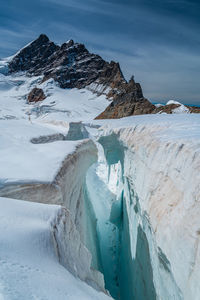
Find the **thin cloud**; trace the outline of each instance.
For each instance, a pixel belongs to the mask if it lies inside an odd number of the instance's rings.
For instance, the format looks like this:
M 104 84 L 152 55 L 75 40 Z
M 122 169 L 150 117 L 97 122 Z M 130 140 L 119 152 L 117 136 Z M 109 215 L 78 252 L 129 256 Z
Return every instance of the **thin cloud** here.
M 90 13 L 96 14 L 111 15 L 115 15 L 115 11 L 116 5 L 114 5 L 109 3 L 93 0 L 94 1 L 88 0 L 84 2 L 84 3 L 80 1 L 75 0 L 73 1 L 68 0 L 67 2 L 63 0 L 41 0 L 45 3 L 49 2 L 50 3 L 55 5 L 56 6 L 61 6 L 65 8 L 72 8 L 72 9 L 84 11 Z M 114 8 L 113 10 L 111 9 Z

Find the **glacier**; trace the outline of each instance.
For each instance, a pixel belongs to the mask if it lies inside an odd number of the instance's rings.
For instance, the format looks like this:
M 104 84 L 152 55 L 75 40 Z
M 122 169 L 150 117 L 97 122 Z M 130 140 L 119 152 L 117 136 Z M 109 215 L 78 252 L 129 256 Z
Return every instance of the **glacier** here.
M 108 100 L 101 101 L 90 92 L 86 90 L 77 90 L 69 91 L 58 88 L 53 81 L 44 83 L 44 89 L 48 95 L 46 104 L 29 105 L 26 101 L 26 96 L 30 88 L 42 79 L 38 77 L 30 78 L 22 74 L 13 76 L 1 74 L 0 83 L 1 94 L 0 127 L 0 153 L 0 186 L 1 206 L 7 205 L 15 208 L 12 216 L 10 211 L 6 210 L 2 223 L 7 219 L 18 217 L 17 210 L 22 209 L 22 218 L 31 223 L 30 215 L 26 216 L 26 204 L 20 204 L 22 200 L 29 201 L 28 212 L 35 208 L 31 203 L 35 202 L 45 204 L 44 209 L 48 210 L 47 205 L 52 204 L 61 205 L 59 211 L 54 217 L 54 221 L 51 225 L 52 236 L 51 243 L 44 238 L 44 243 L 39 243 L 37 252 L 45 248 L 48 241 L 51 252 L 57 257 L 57 266 L 64 266 L 69 273 L 55 271 L 52 258 L 52 267 L 48 272 L 48 267 L 51 267 L 51 256 L 48 261 L 43 280 L 47 280 L 48 284 L 55 288 L 54 293 L 48 292 L 46 283 L 39 291 L 32 295 L 34 288 L 37 283 L 35 279 L 31 288 L 29 282 L 32 268 L 26 267 L 23 284 L 27 286 L 26 292 L 16 280 L 9 283 L 9 273 L 1 281 L 2 286 L 6 285 L 10 289 L 2 289 L 2 298 L 16 299 L 11 292 L 12 288 L 20 298 L 28 299 L 36 297 L 50 299 L 62 299 L 66 297 L 70 299 L 105 299 L 109 297 L 109 293 L 105 290 L 103 276 L 99 271 L 97 255 L 98 249 L 96 245 L 95 220 L 93 214 L 87 214 L 85 200 L 85 177 L 87 170 L 97 159 L 97 150 L 93 141 L 87 138 L 90 136 L 82 122 L 84 113 L 92 119 L 101 108 L 106 106 Z M 15 278 L 26 263 L 22 256 L 20 263 L 21 267 L 15 270 L 11 263 L 10 273 L 15 272 Z M 13 233 L 10 225 L 7 245 L 12 244 L 12 237 L 16 235 L 20 241 L 20 232 Z M 55 285 L 49 279 L 47 274 L 57 272 L 58 280 Z M 20 252 L 25 250 L 28 240 L 22 238 Z M 14 239 L 12 249 L 18 249 L 18 241 Z M 64 278 L 60 288 L 58 283 L 62 276 Z M 5 238 L 2 229 L 0 234 L 3 242 Z M 77 112 L 75 107 L 78 100 L 79 107 Z M 27 231 L 27 235 L 31 233 L 31 226 Z M 40 220 L 36 218 L 34 222 L 39 224 Z M 82 111 L 79 99 L 82 99 Z M 88 288 L 79 280 L 88 284 Z M 1 249 L 4 253 L 7 246 Z M 31 263 L 32 252 L 30 252 L 30 263 Z M 37 238 L 41 240 L 39 232 Z M 40 211 L 41 205 L 36 211 Z M 88 101 L 88 112 L 86 110 Z M 15 198 L 15 202 L 10 200 Z
M 110 214 L 107 221 L 116 225 L 118 229 L 118 248 L 115 258 L 118 262 L 118 276 L 120 299 L 199 299 L 199 286 L 197 282 L 199 275 L 199 250 L 198 246 L 199 240 L 199 198 L 200 137 L 199 132 L 200 124 L 198 115 L 185 116 L 143 116 L 128 118 L 118 121 L 111 121 L 102 127 L 99 142 L 103 146 L 106 160 L 104 175 L 99 177 L 105 182 L 105 172 L 107 176 L 107 186 L 109 190 L 107 198 L 111 199 Z
M 87 89 L 75 89 L 63 90 L 51 79 L 43 83 L 40 76 L 28 77 L 24 74 L 6 75 L 6 60 L 0 62 L 0 145 L 0 217 L 0 296 L 4 299 L 87 299 L 146 300 L 191 299 L 198 300 L 200 295 L 199 280 L 200 276 L 199 265 L 200 254 L 199 247 L 200 224 L 199 220 L 200 172 L 200 117 L 194 114 L 150 115 L 129 117 L 118 120 L 94 120 L 95 116 L 106 108 L 108 101 L 105 95 L 98 96 L 91 92 L 104 87 L 91 86 Z M 48 97 L 41 103 L 28 104 L 26 100 L 29 89 L 39 85 Z
M 61 215 L 58 219 L 58 225 L 63 218 L 65 218 L 64 227 L 61 231 L 59 225 L 55 235 L 57 242 L 57 247 L 61 253 L 62 262 L 71 273 L 93 286 L 99 290 L 104 290 L 104 283 L 103 276 L 96 270 L 91 268 L 92 256 L 85 246 L 96 245 L 95 240 L 95 235 L 91 229 L 96 226 L 90 226 L 91 232 L 92 242 L 87 245 L 88 230 L 85 225 L 90 219 L 90 215 L 86 213 L 84 198 L 84 181 L 86 172 L 90 165 L 96 161 L 97 157 L 97 150 L 95 145 L 92 141 L 87 139 L 76 141 L 54 141 L 50 143 L 34 144 L 24 139 L 23 144 L 20 135 L 11 143 L 6 131 L 5 130 L 4 142 L 6 149 L 10 141 L 10 153 L 2 156 L 1 182 L 0 195 L 5 197 L 49 204 L 58 204 L 64 206 L 68 211 L 67 217 Z M 51 151 L 47 157 L 47 146 L 49 149 L 49 144 L 52 144 Z M 23 159 L 23 166 L 20 173 L 19 169 L 21 162 L 20 158 Z M 64 247 L 63 241 L 64 237 L 68 241 Z M 20 148 L 24 148 L 24 152 L 19 152 Z M 1 149 L 1 154 L 4 154 L 5 149 Z M 15 123 L 15 129 L 19 130 Z M 30 132 L 26 136 L 30 138 Z M 37 172 L 39 168 L 42 172 Z M 11 125 L 8 130 L 11 130 Z

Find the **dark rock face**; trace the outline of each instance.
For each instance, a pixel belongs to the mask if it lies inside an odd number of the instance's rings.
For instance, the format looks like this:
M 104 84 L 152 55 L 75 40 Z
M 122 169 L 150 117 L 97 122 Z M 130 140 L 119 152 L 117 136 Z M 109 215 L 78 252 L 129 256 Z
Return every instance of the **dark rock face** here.
M 127 101 L 116 103 L 114 101 L 106 108 L 107 109 L 95 118 L 97 119 L 114 119 L 121 118 L 134 115 L 149 114 L 150 114 L 154 111 L 155 107 L 154 105 L 150 103 L 147 99 L 140 99 L 142 100 L 137 102 L 133 101 Z
M 107 62 L 98 55 L 90 53 L 83 44 L 75 43 L 71 40 L 59 46 L 50 41 L 48 37 L 42 34 L 34 41 L 20 51 L 9 64 L 9 73 L 24 71 L 30 76 L 33 75 L 43 75 L 43 81 L 53 78 L 59 84 L 61 88 L 85 88 L 93 83 L 97 86 L 102 86 L 100 95 L 104 90 L 108 98 L 114 101 L 109 106 L 100 117 L 108 118 L 113 117 L 118 118 L 134 114 L 145 113 L 150 113 L 153 108 L 155 108 L 148 100 L 144 98 L 140 84 L 135 82 L 133 76 L 128 83 L 122 73 L 119 64 L 113 61 Z M 98 92 L 94 90 L 90 87 L 93 92 Z
M 60 46 L 56 45 L 48 39 L 48 37 L 44 35 L 40 35 L 39 38 L 21 50 L 13 59 L 10 63 L 9 68 L 10 73 L 22 71 L 26 71 L 28 75 L 44 75 L 44 80 L 52 78 L 59 83 L 60 87 L 65 88 L 83 88 L 98 79 L 98 83 L 106 83 L 107 85 L 113 81 L 117 74 L 121 81 L 125 81 L 118 64 L 114 62 L 109 63 L 105 61 L 98 55 L 89 53 L 83 44 L 76 43 L 72 40 L 69 41 Z
M 28 96 L 28 101 L 29 103 L 41 101 L 45 99 L 46 97 L 42 89 L 38 88 L 33 88 L 35 89 L 32 89 Z
M 29 74 L 36 75 L 42 74 L 42 72 L 48 64 L 51 57 L 59 47 L 57 46 L 52 42 L 50 42 L 47 36 L 42 34 L 39 38 L 34 41 L 30 44 L 21 50 L 13 59 L 10 63 L 9 66 L 9 70 L 11 73 L 16 72 L 23 71 L 27 71 Z
M 98 119 L 105 119 L 110 118 L 112 119 L 125 117 L 133 115 L 145 114 L 149 114 L 153 112 L 155 110 L 155 106 L 146 99 L 143 96 L 142 90 L 140 84 L 135 82 L 133 78 L 133 76 L 128 83 L 124 83 L 120 85 L 119 85 L 118 89 L 111 90 L 112 95 L 111 95 L 113 99 L 112 103 L 106 108 L 104 112 L 103 112 L 95 118 Z

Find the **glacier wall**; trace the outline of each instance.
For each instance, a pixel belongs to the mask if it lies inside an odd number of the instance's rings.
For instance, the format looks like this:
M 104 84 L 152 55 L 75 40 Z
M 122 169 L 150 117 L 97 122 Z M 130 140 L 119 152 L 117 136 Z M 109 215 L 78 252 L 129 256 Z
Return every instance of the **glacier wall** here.
M 109 291 L 114 299 L 118 299 L 119 295 L 119 280 L 118 276 L 119 266 L 119 230 L 118 226 L 110 221 L 110 213 L 112 204 L 117 202 L 116 199 L 116 195 L 113 191 L 108 188 L 106 178 L 104 180 L 100 177 L 107 174 L 106 164 L 102 163 L 103 164 L 99 163 L 91 166 L 87 173 L 86 182 L 87 193 L 88 201 L 92 207 L 96 218 L 96 231 L 99 253 L 98 251 L 98 256 L 101 267 L 100 270 L 104 274 L 105 286 Z M 103 174 L 98 174 L 99 170 L 103 172 Z
M 87 201 L 85 179 L 88 168 L 97 160 L 97 148 L 92 140 L 85 139 L 80 142 L 73 153 L 67 155 L 60 166 L 52 182 L 33 182 L 10 184 L 3 186 L 0 190 L 0 195 L 5 197 L 36 202 L 52 204 L 58 204 L 64 207 L 52 225 L 53 231 L 55 249 L 60 262 L 74 275 L 78 277 L 92 286 L 96 289 L 106 292 L 104 288 L 104 280 L 103 276 L 99 271 L 101 268 L 99 257 L 98 240 L 96 234 L 96 220 L 89 202 Z
M 111 206 L 109 221 L 117 225 L 119 230 L 118 248 L 120 253 L 115 258 L 118 262 L 118 269 L 119 299 L 198 299 L 200 294 L 200 288 L 197 282 L 200 277 L 199 262 L 200 255 L 199 246 L 199 220 L 200 206 L 198 201 L 200 194 L 199 184 L 200 174 L 200 158 L 199 147 L 189 141 L 181 139 L 166 139 L 156 134 L 162 129 L 158 125 L 152 126 L 142 124 L 124 128 L 105 128 L 99 141 L 103 147 L 107 164 L 105 171 L 108 175 L 107 187 L 112 190 L 109 185 L 116 185 L 115 198 Z

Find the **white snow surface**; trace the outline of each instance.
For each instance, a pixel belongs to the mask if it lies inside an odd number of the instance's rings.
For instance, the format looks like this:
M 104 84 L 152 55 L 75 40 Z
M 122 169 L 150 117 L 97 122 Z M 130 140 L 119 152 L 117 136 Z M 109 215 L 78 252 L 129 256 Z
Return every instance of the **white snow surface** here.
M 50 128 L 41 124 L 27 122 L 26 120 L 5 120 L 0 122 L 0 141 L 1 145 L 0 150 L 0 186 L 10 183 L 29 182 L 50 182 L 52 181 L 62 162 L 68 154 L 73 152 L 80 141 L 56 141 L 51 143 L 33 144 L 30 140 L 35 137 L 52 135 L 60 132 L 59 127 L 57 130 L 54 128 Z
M 103 293 L 97 291 L 82 281 L 76 278 L 59 263 L 59 258 L 56 252 L 56 247 L 54 243 L 53 230 L 53 225 L 57 216 L 61 210 L 61 206 L 27 202 L 19 200 L 4 198 L 0 198 L 0 294 L 0 299 L 9 300 L 32 300 L 36 299 L 40 300 L 61 300 L 65 299 L 74 300 L 101 300 L 112 299 Z
M 109 103 L 105 96 L 98 97 L 91 92 L 85 89 L 80 90 L 76 89 L 60 89 L 53 80 L 41 83 L 42 77 L 28 77 L 21 73 L 6 76 L 1 73 L 3 67 L 5 69 L 10 58 L 0 61 L 0 162 L 1 166 L 0 171 L 0 185 L 12 182 L 25 182 L 29 181 L 48 182 L 52 180 L 62 161 L 69 153 L 72 153 L 79 142 L 71 141 L 55 141 L 51 144 L 33 144 L 30 142 L 32 138 L 38 138 L 42 136 L 46 136 L 60 134 L 66 135 L 69 129 L 69 122 L 76 122 L 82 121 L 89 122 L 95 118 L 101 112 L 102 112 Z M 42 102 L 31 104 L 26 103 L 28 94 L 34 87 L 42 88 L 47 98 Z
M 185 113 L 183 114 L 187 113 L 190 113 L 189 109 L 185 106 L 182 104 L 180 106 L 174 109 L 173 108 L 173 113 L 178 114 L 180 114 Z
M 181 102 L 179 102 L 174 100 L 170 100 L 165 104 L 167 105 L 174 104 L 181 105 Z
M 169 100 L 166 104 L 166 105 L 175 104 L 180 106 L 178 107 L 174 109 L 173 108 L 173 113 L 178 114 L 186 113 L 190 113 L 189 109 L 184 105 L 181 103 L 177 101 L 173 100 Z
M 62 203 L 65 207 L 69 205 L 66 199 L 73 192 L 74 197 L 71 206 L 75 205 L 77 201 L 82 201 L 81 196 L 82 182 L 88 165 L 95 157 L 95 146 L 85 145 L 83 140 L 74 141 L 62 139 L 68 137 L 71 121 L 76 122 L 83 121 L 90 122 L 107 106 L 108 102 L 105 97 L 98 97 L 86 89 L 80 90 L 76 89 L 66 90 L 59 88 L 53 80 L 41 83 L 42 77 L 27 77 L 24 73 L 13 75 L 6 75 L 8 70 L 7 63 L 11 58 L 0 60 L 0 189 L 10 189 L 13 198 L 49 203 Z M 24 202 L 20 200 L 14 200 L 7 198 L 0 198 L 0 259 L 0 299 L 10 300 L 21 299 L 77 299 L 110 299 L 106 294 L 98 292 L 88 284 L 103 290 L 103 279 L 101 274 L 90 269 L 91 255 L 85 246 L 77 223 L 82 224 L 82 219 L 75 224 L 74 219 L 79 212 L 71 210 L 64 226 L 60 226 L 59 215 L 61 207 Z M 71 153 L 79 156 L 81 151 L 87 152 L 89 157 L 92 151 L 91 158 L 82 159 L 83 166 L 76 177 L 70 176 L 63 185 L 69 185 L 66 196 L 62 196 L 62 187 L 58 186 L 64 176 L 63 165 Z M 47 97 L 44 101 L 33 104 L 27 104 L 28 93 L 35 87 L 41 87 Z M 58 257 L 56 248 L 53 242 L 51 220 L 59 222 L 56 234 L 60 250 L 64 249 L 69 257 L 65 257 L 65 253 L 60 257 L 66 268 L 62 266 Z M 68 169 L 73 170 L 74 166 L 73 162 L 74 156 L 72 155 L 72 162 L 68 162 Z M 51 186 L 56 176 L 57 185 Z M 30 192 L 23 192 L 23 187 L 28 188 Z M 33 188 L 40 185 L 41 192 Z M 77 154 L 78 148 L 82 143 L 82 149 Z M 70 137 L 77 133 L 71 132 Z M 84 206 L 81 202 L 80 209 Z
M 191 144 L 198 144 L 200 139 L 200 114 L 189 114 L 185 115 L 173 114 L 166 114 L 162 115 L 158 114 L 154 114 L 152 115 L 144 115 L 128 117 L 120 119 L 100 120 L 94 120 L 90 123 L 97 126 L 97 124 L 101 125 L 100 131 L 104 131 L 106 134 L 113 131 L 118 131 L 119 129 L 128 128 L 133 130 L 135 128 L 148 128 L 152 132 L 151 135 L 155 136 L 162 140 L 176 141 L 178 142 L 182 140 Z
M 0 119 L 5 119 L 10 118 L 20 119 L 24 118 L 34 120 L 34 119 L 46 121 L 63 121 L 67 122 L 72 121 L 79 121 L 92 120 L 108 106 L 109 102 L 104 95 L 98 97 L 90 91 L 86 89 L 60 89 L 52 78 L 41 84 L 42 76 L 33 77 L 29 78 L 23 74 L 9 75 L 6 76 L 1 73 L 1 67 L 0 68 Z M 46 99 L 40 102 L 32 104 L 27 104 L 27 97 L 29 93 L 34 87 L 42 88 L 46 96 Z M 2 68 L 6 68 L 6 64 L 2 64 Z

